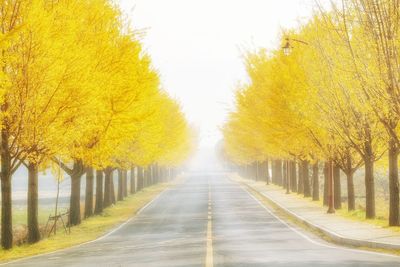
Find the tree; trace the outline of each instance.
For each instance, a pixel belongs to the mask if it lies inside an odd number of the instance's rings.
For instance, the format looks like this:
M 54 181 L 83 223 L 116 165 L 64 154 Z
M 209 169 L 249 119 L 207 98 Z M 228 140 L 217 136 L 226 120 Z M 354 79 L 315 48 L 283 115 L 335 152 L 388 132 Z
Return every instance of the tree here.
M 127 170 L 138 163 L 147 166 L 155 163 L 159 160 L 171 165 L 179 164 L 187 157 L 192 147 L 192 132 L 177 103 L 160 89 L 158 74 L 152 66 L 149 56 L 144 53 L 136 34 L 121 18 L 121 13 L 109 0 L 95 0 L 53 1 L 35 0 L 29 1 L 14 0 L 0 2 L 1 25 L 0 44 L 0 82 L 1 164 L 2 212 L 1 229 L 2 247 L 8 249 L 12 247 L 13 240 L 12 231 L 11 178 L 16 169 L 22 164 L 28 168 L 28 242 L 33 243 L 40 239 L 38 219 L 38 173 L 56 163 L 71 177 L 70 211 L 69 225 L 75 225 L 81 222 L 80 202 L 81 177 L 86 172 L 85 218 L 93 214 L 93 173 L 96 169 L 96 200 L 95 213 L 101 213 L 103 208 L 114 202 L 112 172 L 116 169 L 121 170 L 121 196 L 127 196 Z M 105 177 L 103 196 L 103 173 Z M 171 114 L 164 114 L 167 109 Z M 132 192 L 135 186 L 133 179 Z
M 103 178 L 104 174 L 102 170 L 96 170 L 96 191 L 95 208 L 94 213 L 96 214 L 100 214 L 103 210 L 103 190 L 104 186 L 103 185 L 104 183 Z
M 93 189 L 94 175 L 93 168 L 91 167 L 87 167 L 86 170 L 86 181 L 85 204 L 85 212 L 84 216 L 85 218 L 89 217 L 93 215 Z M 101 185 L 100 188 L 102 187 Z

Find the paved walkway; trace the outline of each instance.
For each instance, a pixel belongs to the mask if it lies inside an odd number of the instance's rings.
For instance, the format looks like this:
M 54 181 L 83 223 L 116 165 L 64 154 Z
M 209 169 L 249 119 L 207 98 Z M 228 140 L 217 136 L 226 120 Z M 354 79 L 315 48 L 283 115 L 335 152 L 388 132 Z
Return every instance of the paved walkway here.
M 308 199 L 301 199 L 294 193 L 287 195 L 282 188 L 273 185 L 268 186 L 263 182 L 256 182 L 252 180 L 243 179 L 235 175 L 233 178 L 248 185 L 260 193 L 265 196 L 290 215 L 296 217 L 313 228 L 322 231 L 337 242 L 357 246 L 361 246 L 375 248 L 400 249 L 400 233 L 393 231 L 388 228 L 373 225 L 366 222 L 359 222 L 348 219 L 336 214 L 326 214 L 327 207 L 321 207 L 319 203 L 309 201 Z

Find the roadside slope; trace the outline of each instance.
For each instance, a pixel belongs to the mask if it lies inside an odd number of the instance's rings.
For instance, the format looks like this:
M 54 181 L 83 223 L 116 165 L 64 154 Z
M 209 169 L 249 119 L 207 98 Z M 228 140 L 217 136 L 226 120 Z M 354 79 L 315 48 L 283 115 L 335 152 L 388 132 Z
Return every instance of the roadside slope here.
M 102 214 L 91 217 L 85 220 L 79 225 L 71 228 L 71 234 L 67 235 L 60 229 L 58 234 L 44 239 L 36 244 L 17 246 L 11 250 L 6 251 L 0 249 L 0 262 L 4 263 L 8 261 L 52 252 L 78 245 L 98 239 L 134 216 L 148 203 L 158 196 L 162 192 L 174 183 L 163 183 L 146 188 L 132 195 L 128 196 L 125 200 L 118 202 L 118 205 L 112 206 L 104 210 Z
M 231 176 L 232 179 L 247 187 L 253 194 L 257 195 L 267 201 L 269 206 L 273 206 L 274 209 L 287 219 L 297 224 L 301 224 L 319 235 L 329 241 L 341 245 L 378 250 L 382 250 L 389 253 L 400 255 L 400 233 L 388 229 L 363 222 L 359 222 L 345 218 L 339 215 L 326 213 L 325 207 L 321 207 L 316 204 L 300 198 L 293 194 L 287 195 L 284 191 L 273 186 L 267 186 L 263 183 L 244 179 L 238 176 Z

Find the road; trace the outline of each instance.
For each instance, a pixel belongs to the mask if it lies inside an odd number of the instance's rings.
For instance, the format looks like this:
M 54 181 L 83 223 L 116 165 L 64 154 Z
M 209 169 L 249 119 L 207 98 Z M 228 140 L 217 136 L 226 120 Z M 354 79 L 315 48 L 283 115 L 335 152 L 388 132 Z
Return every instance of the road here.
M 309 266 L 400 266 L 400 258 L 398 257 L 335 246 L 299 229 L 293 228 L 278 219 L 265 207 L 225 174 L 198 174 L 187 176 L 184 182 L 165 191 L 138 215 L 115 231 L 104 237 L 91 243 L 49 254 L 10 263 L 4 266 L 98 266 L 186 266 L 230 266 L 291 266 L 296 267 Z

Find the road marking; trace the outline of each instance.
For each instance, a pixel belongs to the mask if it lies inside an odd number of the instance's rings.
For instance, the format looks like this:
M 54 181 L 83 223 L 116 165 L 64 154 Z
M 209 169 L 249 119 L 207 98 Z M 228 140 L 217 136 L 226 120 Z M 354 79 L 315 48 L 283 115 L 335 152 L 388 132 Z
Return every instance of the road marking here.
M 130 222 L 136 219 L 139 214 L 141 213 L 163 195 L 165 192 L 170 191 L 170 188 L 166 188 L 161 192 L 154 198 L 152 200 L 142 207 L 129 219 L 115 228 L 111 230 L 102 236 L 96 239 L 92 240 L 79 244 L 69 247 L 53 251 L 26 257 L 9 261 L 8 262 L 0 263 L 0 266 L 3 266 L 13 264 L 21 261 L 25 261 L 29 259 L 36 258 L 48 255 L 50 255 L 70 250 L 89 244 L 97 242 L 107 237 L 120 229 Z
M 207 233 L 207 242 L 206 257 L 206 261 L 205 266 L 208 267 L 213 267 L 213 245 L 212 226 L 212 213 L 211 198 L 211 194 L 210 185 L 209 183 L 208 190 L 208 214 Z
M 319 246 L 328 248 L 333 249 L 348 251 L 359 253 L 377 255 L 389 257 L 397 258 L 400 256 L 390 254 L 382 253 L 371 251 L 354 249 L 350 248 L 347 248 L 339 246 L 333 246 L 326 244 L 324 244 L 314 240 L 311 238 L 290 225 L 276 215 L 268 208 L 258 199 L 250 192 L 240 184 L 238 184 L 240 188 L 244 191 L 260 205 L 271 215 L 280 222 L 288 228 L 294 232 L 308 241 L 314 244 Z

